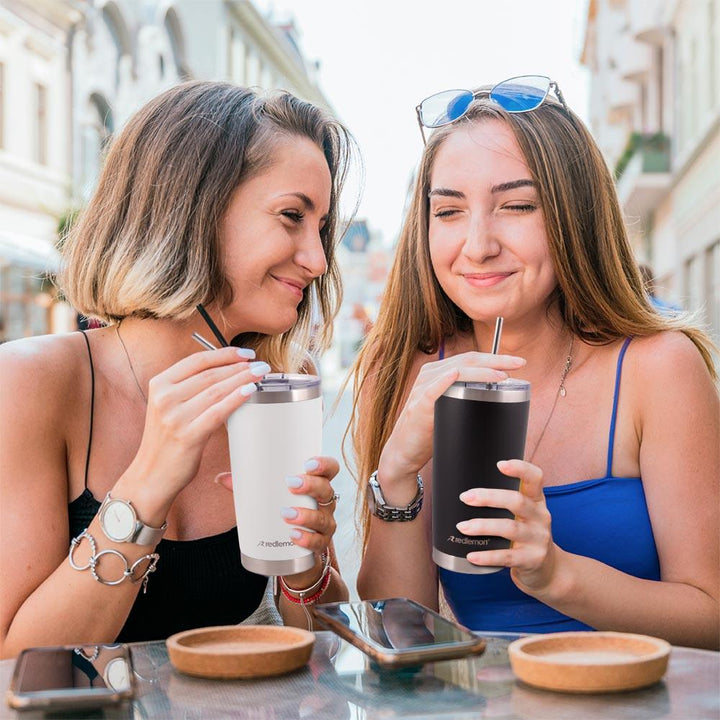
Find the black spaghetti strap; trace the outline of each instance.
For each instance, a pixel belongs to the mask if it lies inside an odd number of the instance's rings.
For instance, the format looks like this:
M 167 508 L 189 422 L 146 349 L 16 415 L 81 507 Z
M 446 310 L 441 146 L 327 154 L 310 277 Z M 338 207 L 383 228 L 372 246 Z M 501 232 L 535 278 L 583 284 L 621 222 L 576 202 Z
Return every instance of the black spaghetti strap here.
M 91 375 L 91 395 L 90 418 L 90 423 L 88 443 L 86 458 L 84 481 L 85 489 L 88 487 L 88 476 L 92 441 L 94 418 L 95 377 L 93 360 L 89 341 L 84 330 L 80 330 L 86 343 L 89 358 Z

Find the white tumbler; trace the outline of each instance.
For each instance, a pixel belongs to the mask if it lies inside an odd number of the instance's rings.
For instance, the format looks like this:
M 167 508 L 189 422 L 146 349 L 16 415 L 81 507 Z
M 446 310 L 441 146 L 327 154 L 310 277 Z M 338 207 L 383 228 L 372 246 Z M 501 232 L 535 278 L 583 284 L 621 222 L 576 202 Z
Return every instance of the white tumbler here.
M 315 563 L 313 552 L 294 544 L 289 536 L 294 527 L 283 520 L 281 513 L 283 507 L 317 508 L 317 502 L 310 496 L 292 494 L 287 486 L 286 477 L 301 474 L 308 459 L 321 454 L 322 440 L 322 403 L 320 379 L 316 376 L 299 374 L 270 374 L 258 383 L 258 390 L 237 410 L 230 416 L 227 423 L 236 517 L 242 565 L 248 570 L 266 576 L 293 574 L 310 569 Z

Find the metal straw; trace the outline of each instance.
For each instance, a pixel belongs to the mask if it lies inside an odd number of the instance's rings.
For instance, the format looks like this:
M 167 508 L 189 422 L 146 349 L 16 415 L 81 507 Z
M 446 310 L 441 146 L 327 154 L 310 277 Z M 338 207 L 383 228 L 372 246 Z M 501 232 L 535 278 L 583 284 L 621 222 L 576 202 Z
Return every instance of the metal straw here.
M 195 306 L 217 339 L 220 344 L 224 347 L 228 347 L 230 345 L 226 340 L 209 315 L 201 303 Z
M 218 349 L 211 343 L 201 335 L 196 332 L 192 334 L 192 338 L 198 342 L 201 345 L 208 350 L 214 350 Z
M 503 323 L 503 317 L 499 316 L 496 320 L 494 335 L 492 346 L 491 354 L 497 354 L 499 349 L 500 340 L 502 331 Z

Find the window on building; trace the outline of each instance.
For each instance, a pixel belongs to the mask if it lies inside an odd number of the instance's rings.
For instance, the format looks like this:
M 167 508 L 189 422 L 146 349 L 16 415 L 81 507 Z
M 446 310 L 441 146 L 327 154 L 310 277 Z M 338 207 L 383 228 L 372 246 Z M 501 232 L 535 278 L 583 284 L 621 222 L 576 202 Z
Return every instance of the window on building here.
M 34 159 L 42 165 L 46 165 L 48 160 L 48 121 L 47 98 L 47 88 L 43 85 L 39 83 L 35 83 L 34 89 L 35 97 L 35 136 Z
M 716 342 L 720 342 L 720 240 L 716 240 L 706 251 L 706 299 L 708 315 L 708 320 L 710 327 L 711 334 Z
M 707 6 L 708 10 L 708 20 L 707 24 L 708 32 L 708 61 L 709 105 L 711 109 L 716 108 L 718 100 L 718 75 L 717 71 L 718 61 L 718 47 L 717 40 L 720 33 L 720 28 L 717 27 L 718 20 L 715 5 L 715 0 L 708 0 Z
M 187 80 L 191 78 L 191 73 L 186 61 L 185 43 L 183 29 L 177 12 L 171 7 L 167 12 L 164 19 L 164 25 L 169 41 L 172 54 L 178 77 L 182 80 Z
M 700 93 L 701 84 L 699 81 L 699 61 L 698 44 L 696 38 L 692 38 L 690 48 L 690 75 L 689 79 L 690 91 L 690 105 L 689 112 L 691 142 L 696 138 L 699 126 L 701 102 Z
M 703 291 L 703 287 L 702 256 L 694 255 L 685 262 L 684 273 L 684 291 L 685 301 L 684 305 L 687 310 L 696 311 L 702 307 L 703 301 L 702 295 Z
M 5 68 L 4 64 L 0 62 L 0 148 L 4 148 L 4 123 L 5 91 L 5 74 L 4 76 Z
M 233 81 L 241 85 L 246 84 L 246 47 L 241 34 L 235 30 L 231 30 L 230 41 L 230 76 Z
M 88 200 L 93 191 L 99 175 L 105 149 L 113 130 L 113 116 L 112 111 L 105 98 L 98 94 L 93 94 L 89 100 L 86 119 L 81 128 L 81 143 L 82 171 L 81 192 L 84 199 Z

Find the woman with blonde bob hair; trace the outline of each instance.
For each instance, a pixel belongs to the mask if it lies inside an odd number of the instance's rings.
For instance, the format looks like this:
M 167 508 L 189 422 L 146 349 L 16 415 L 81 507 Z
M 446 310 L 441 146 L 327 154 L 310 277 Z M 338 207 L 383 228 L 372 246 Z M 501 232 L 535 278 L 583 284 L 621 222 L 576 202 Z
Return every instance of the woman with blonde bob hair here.
M 312 371 L 309 349 L 321 350 L 329 341 L 341 290 L 335 254 L 339 223 L 339 199 L 354 144 L 344 127 L 322 110 L 285 92 L 265 95 L 226 83 L 192 82 L 176 86 L 149 102 L 131 119 L 111 146 L 96 192 L 64 246 L 62 286 L 68 301 L 84 315 L 101 319 L 106 326 L 83 333 L 30 338 L 4 345 L 0 353 L 2 370 L 0 570 L 5 581 L 0 592 L 0 650 L 7 657 L 28 646 L 160 639 L 187 628 L 279 619 L 266 578 L 241 566 L 233 502 L 229 492 L 229 455 L 225 421 L 257 388 L 256 382 L 271 371 Z M 314 552 L 313 567 L 282 578 L 279 610 L 285 623 L 307 625 L 305 602 L 346 598 L 333 550 L 335 496 L 330 483 L 339 470 L 336 459 L 315 456 L 287 480 L 291 492 L 317 500 L 317 508 L 283 508 L 291 542 Z M 213 319 L 220 336 L 234 340 L 225 348 L 202 350 L 192 336 L 200 333 L 216 342 L 197 306 Z M 125 535 L 126 518 L 132 517 L 133 530 Z
M 599 629 L 648 633 L 682 645 L 718 647 L 720 409 L 710 340 L 686 318 L 661 316 L 650 306 L 626 233 L 612 178 L 591 135 L 566 105 L 557 85 L 544 77 L 515 78 L 477 91 L 448 91 L 430 97 L 417 107 L 419 126 L 433 130 L 426 146 L 378 317 L 355 366 L 356 410 L 352 430 L 363 503 L 364 552 L 357 584 L 361 597 L 407 596 L 436 609 L 443 597 L 458 620 L 474 630 L 528 632 Z M 520 482 L 518 491 L 482 488 L 482 478 L 459 498 L 470 508 L 502 508 L 509 517 L 481 518 L 479 511 L 456 526 L 465 549 L 480 535 L 509 539 L 507 549 L 462 551 L 474 573 L 434 564 L 432 550 L 432 463 L 435 401 L 455 382 L 499 383 L 511 376 L 530 381 L 531 396 L 525 458 L 506 458 L 497 464 L 501 473 Z M 491 354 L 497 317 L 505 318 L 499 353 Z

